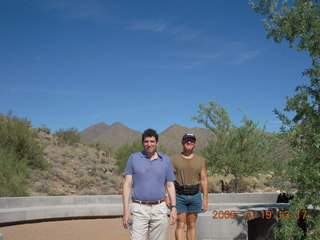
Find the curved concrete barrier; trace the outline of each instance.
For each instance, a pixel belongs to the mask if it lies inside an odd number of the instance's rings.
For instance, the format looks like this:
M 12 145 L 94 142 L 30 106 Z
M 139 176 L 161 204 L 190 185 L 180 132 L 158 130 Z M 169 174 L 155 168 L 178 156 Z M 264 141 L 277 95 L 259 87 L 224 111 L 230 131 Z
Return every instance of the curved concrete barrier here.
M 122 216 L 122 199 L 121 195 L 93 195 L 85 196 L 56 196 L 34 197 L 16 197 L 0 198 L 0 224 L 17 223 L 26 221 L 43 220 L 78 217 L 103 217 Z
M 111 217 L 122 216 L 122 195 L 87 195 L 85 196 L 56 196 L 34 197 L 16 197 L 0 198 L 0 225 L 42 220 L 73 218 L 97 217 Z M 234 219 L 229 219 L 223 218 L 215 221 L 212 219 L 213 215 L 213 211 L 220 211 L 232 210 L 236 211 L 239 216 L 245 211 L 249 209 L 253 211 L 255 209 L 258 213 L 262 209 L 271 209 L 273 204 L 276 204 L 279 193 L 224 193 L 222 194 L 209 194 L 209 210 L 207 213 L 199 214 L 197 224 L 197 239 L 247 239 L 250 234 L 250 222 L 244 218 Z M 257 228 L 262 224 L 258 223 L 254 226 L 253 228 Z

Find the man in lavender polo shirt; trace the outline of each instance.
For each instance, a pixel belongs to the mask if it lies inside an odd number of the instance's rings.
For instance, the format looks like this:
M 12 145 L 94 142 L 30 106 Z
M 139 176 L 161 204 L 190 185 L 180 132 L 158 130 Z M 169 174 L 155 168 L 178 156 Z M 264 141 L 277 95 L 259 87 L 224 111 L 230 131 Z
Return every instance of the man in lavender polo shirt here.
M 171 201 L 170 224 L 175 224 L 177 217 L 177 211 L 175 206 L 176 200 L 174 181 L 175 181 L 175 176 L 168 156 L 156 151 L 158 144 L 158 135 L 156 131 L 152 129 L 146 129 L 142 135 L 142 142 L 144 149 L 142 152 L 133 153 L 129 158 L 125 170 L 125 181 L 123 187 L 123 226 L 128 229 L 128 219 L 133 218 L 132 229 L 130 235 L 132 240 L 144 240 L 148 231 L 148 240 L 165 240 L 167 229 L 167 207 L 164 200 L 165 196 L 165 187 Z M 130 193 L 132 197 L 131 213 L 129 207 L 129 203 Z

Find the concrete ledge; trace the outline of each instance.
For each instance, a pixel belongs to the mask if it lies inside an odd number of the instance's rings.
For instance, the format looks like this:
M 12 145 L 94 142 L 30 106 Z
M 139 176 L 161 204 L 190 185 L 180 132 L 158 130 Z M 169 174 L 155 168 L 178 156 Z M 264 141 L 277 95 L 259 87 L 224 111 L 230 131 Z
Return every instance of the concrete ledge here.
M 0 224 L 40 220 L 58 219 L 62 218 L 97 217 L 101 217 L 122 216 L 122 199 L 121 195 L 91 195 L 89 196 L 64 196 L 34 197 L 0 198 Z
M 6 224 L 29 221 L 40 220 L 45 220 L 65 218 L 103 217 L 122 216 L 122 195 L 82 195 L 80 196 L 67 196 L 23 197 L 12 197 L 0 198 L 0 224 Z M 227 209 L 235 207 L 240 208 L 249 207 L 255 205 L 276 203 L 278 195 L 277 193 L 227 193 L 223 194 L 209 194 L 209 211 L 220 209 Z
M 122 204 L 122 195 L 81 195 L 79 196 L 43 196 L 21 197 L 8 197 L 0 198 L 0 209 L 7 208 L 17 208 L 32 207 L 49 206 L 72 205 L 98 204 L 113 204 L 115 203 Z
M 223 193 L 219 194 L 209 194 L 208 199 L 209 197 L 209 203 L 211 204 L 215 204 L 232 203 L 230 204 L 239 203 L 250 203 L 248 204 L 255 203 L 276 203 L 279 195 L 278 193 Z

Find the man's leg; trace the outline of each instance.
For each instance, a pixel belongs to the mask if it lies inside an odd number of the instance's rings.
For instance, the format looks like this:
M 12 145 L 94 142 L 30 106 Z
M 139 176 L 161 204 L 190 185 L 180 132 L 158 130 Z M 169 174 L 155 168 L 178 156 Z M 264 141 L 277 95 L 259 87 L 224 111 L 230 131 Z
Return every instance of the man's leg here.
M 165 240 L 166 238 L 167 231 L 168 225 L 168 220 L 167 213 L 168 209 L 164 201 L 160 204 L 150 206 L 151 212 L 149 226 L 149 240 Z
M 177 204 L 178 216 L 176 226 L 175 234 L 176 240 L 184 240 L 185 238 L 186 232 L 185 234 L 186 224 L 187 219 L 186 221 L 187 212 L 189 211 L 188 206 L 188 195 L 176 194 L 176 200 Z
M 195 240 L 196 238 L 196 222 L 198 213 L 187 213 L 186 219 L 187 225 L 187 240 Z
M 185 235 L 186 219 L 187 213 L 182 213 L 178 214 L 178 216 L 176 225 L 175 236 L 176 240 L 183 240 L 185 239 Z
M 135 203 L 133 203 L 132 206 L 131 211 L 133 219 L 132 229 L 130 233 L 131 240 L 145 240 L 146 234 L 148 230 L 149 218 L 148 206 L 145 206 L 141 204 Z
M 187 240 L 195 240 L 196 238 L 196 222 L 198 214 L 198 213 L 202 211 L 202 203 L 201 194 L 200 192 L 194 195 L 189 195 L 188 198 L 189 199 L 188 212 L 186 217 L 187 227 Z

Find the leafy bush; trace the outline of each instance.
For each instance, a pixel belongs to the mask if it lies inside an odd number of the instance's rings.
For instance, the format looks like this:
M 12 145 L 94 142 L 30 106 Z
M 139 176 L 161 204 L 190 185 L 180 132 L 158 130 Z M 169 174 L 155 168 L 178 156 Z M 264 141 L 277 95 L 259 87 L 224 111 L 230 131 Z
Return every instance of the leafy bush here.
M 72 127 L 73 128 L 65 129 L 61 129 L 57 131 L 54 135 L 58 137 L 59 141 L 60 141 L 64 144 L 69 144 L 80 143 L 80 136 L 77 129 Z
M 28 167 L 33 168 L 40 168 L 45 167 L 45 164 L 43 156 L 43 149 L 40 145 L 35 139 L 37 134 L 32 130 L 30 122 L 27 120 L 16 117 L 9 113 L 8 116 L 0 116 L 0 147 L 4 149 L 8 152 L 14 153 L 18 159 L 22 161 L 25 159 Z
M 0 115 L 0 187 L 1 185 L 0 196 L 19 196 L 24 195 L 28 184 L 27 177 L 30 169 L 43 169 L 47 166 L 44 160 L 42 147 L 36 140 L 36 132 L 32 130 L 29 120 L 17 118 L 10 113 L 6 116 Z
M 26 181 L 28 172 L 28 168 L 25 159 L 22 160 L 17 158 L 15 154 L 7 151 L 1 147 L 0 150 L 0 194 L 1 197 L 6 197 L 21 196 L 26 195 L 25 191 L 27 186 L 28 186 L 28 182 Z

